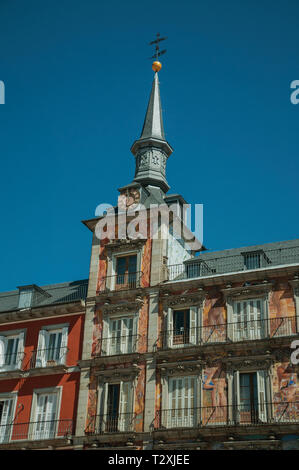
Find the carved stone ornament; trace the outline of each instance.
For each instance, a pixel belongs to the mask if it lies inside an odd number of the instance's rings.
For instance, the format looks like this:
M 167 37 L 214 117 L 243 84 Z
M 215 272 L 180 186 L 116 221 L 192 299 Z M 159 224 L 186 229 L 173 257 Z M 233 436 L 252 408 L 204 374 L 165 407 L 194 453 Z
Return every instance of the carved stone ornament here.
M 180 363 L 181 364 L 165 363 L 157 364 L 157 368 L 160 369 L 162 377 L 168 376 L 179 375 L 187 375 L 185 374 L 199 375 L 202 369 L 202 365 L 200 362 L 196 361 L 189 361 L 184 364 Z
M 264 357 L 245 357 L 243 358 L 237 357 L 235 358 L 223 358 L 223 362 L 227 364 L 227 370 L 250 370 L 269 369 L 274 361 L 274 357 L 262 358 Z
M 205 294 L 196 292 L 197 293 L 174 295 L 171 294 L 167 295 L 163 295 L 162 299 L 164 306 L 169 307 L 175 307 L 181 305 L 185 307 L 190 306 L 202 306 L 205 296 Z
M 94 371 L 94 375 L 99 377 L 98 378 L 99 382 L 111 382 L 119 379 L 120 380 L 124 381 L 125 380 L 134 380 L 138 376 L 140 372 L 140 368 L 135 364 L 131 364 L 131 365 L 122 368 L 104 369 L 99 369 Z
M 146 239 L 121 239 L 117 240 L 114 240 L 108 243 L 107 242 L 106 248 L 108 256 L 109 256 L 113 253 L 119 252 L 128 249 L 141 249 L 144 245 L 146 241 Z
M 229 297 L 233 299 L 240 297 L 250 297 L 251 295 L 256 296 L 261 296 L 269 293 L 273 288 L 273 283 L 266 281 L 258 284 L 253 284 L 244 286 L 236 287 L 227 287 L 221 290 L 225 298 Z
M 143 306 L 144 300 L 145 299 L 140 298 L 136 298 L 135 301 L 131 302 L 126 302 L 113 304 L 105 303 L 103 307 L 102 308 L 104 313 L 107 314 L 124 313 L 133 311 L 138 312 L 141 307 Z

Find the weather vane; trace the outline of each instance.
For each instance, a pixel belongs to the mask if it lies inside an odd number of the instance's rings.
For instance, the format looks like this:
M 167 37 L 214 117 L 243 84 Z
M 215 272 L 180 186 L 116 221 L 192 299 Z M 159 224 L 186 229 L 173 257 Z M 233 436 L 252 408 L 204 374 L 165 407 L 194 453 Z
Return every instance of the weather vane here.
M 149 45 L 156 45 L 155 47 L 155 51 L 154 55 L 149 58 L 151 59 L 155 59 L 155 60 L 152 65 L 152 69 L 156 72 L 160 71 L 162 67 L 162 65 L 158 60 L 159 56 L 163 55 L 166 51 L 166 49 L 160 51 L 159 42 L 164 40 L 168 38 L 166 37 L 160 37 L 160 33 L 157 33 L 157 38 L 149 43 Z

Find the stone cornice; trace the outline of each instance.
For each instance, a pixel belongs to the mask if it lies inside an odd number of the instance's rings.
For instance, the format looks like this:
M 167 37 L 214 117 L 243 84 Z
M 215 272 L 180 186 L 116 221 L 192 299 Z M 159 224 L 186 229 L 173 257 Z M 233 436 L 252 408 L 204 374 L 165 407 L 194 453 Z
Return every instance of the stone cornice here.
M 181 306 L 185 307 L 189 306 L 193 306 L 197 305 L 201 307 L 206 295 L 203 289 L 199 288 L 196 292 L 189 293 L 186 291 L 181 294 L 174 295 L 170 292 L 164 292 L 161 296 L 162 302 L 165 307 L 177 307 Z
M 264 282 L 257 284 L 246 285 L 238 287 L 232 287 L 229 285 L 225 286 L 227 287 L 221 290 L 225 298 L 231 297 L 229 298 L 247 297 L 252 295 L 257 296 L 261 296 L 269 293 L 273 288 L 273 283 L 266 280 Z
M 19 309 L 14 311 L 0 312 L 0 324 L 23 321 L 27 321 L 39 319 L 44 319 L 48 317 L 69 315 L 76 314 L 76 315 L 85 313 L 85 305 L 84 301 L 78 301 L 69 303 L 61 304 L 54 304 L 41 307 L 36 307 L 23 309 Z
M 117 379 L 124 380 L 133 380 L 140 374 L 140 369 L 137 364 L 134 363 L 130 365 L 122 368 L 117 368 L 109 369 L 105 368 L 99 369 L 94 370 L 94 375 L 97 376 L 100 382 L 107 382 L 112 381 Z
M 133 249 L 141 249 L 144 245 L 146 243 L 147 239 L 118 239 L 120 240 L 115 240 L 106 244 L 105 248 L 106 248 L 108 255 L 126 250 Z
M 144 300 L 142 298 L 138 297 L 135 301 L 123 302 L 116 303 L 112 304 L 108 301 L 110 299 L 107 299 L 107 302 L 104 302 L 104 304 L 102 308 L 104 314 L 111 314 L 132 312 L 133 311 L 138 312 L 143 305 L 144 304 Z

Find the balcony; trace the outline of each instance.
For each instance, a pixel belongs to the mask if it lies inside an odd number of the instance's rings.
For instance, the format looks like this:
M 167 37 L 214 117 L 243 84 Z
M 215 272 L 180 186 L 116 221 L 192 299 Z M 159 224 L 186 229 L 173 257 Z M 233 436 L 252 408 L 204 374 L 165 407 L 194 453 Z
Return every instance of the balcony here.
M 299 402 L 266 402 L 266 403 L 251 405 L 244 404 L 240 405 L 214 406 L 197 408 L 191 408 L 169 409 L 157 411 L 154 426 L 155 430 L 161 430 L 181 428 L 204 428 L 210 426 L 252 426 L 268 424 L 291 424 L 299 422 Z
M 243 271 L 261 269 L 268 267 L 299 263 L 299 245 L 295 245 L 281 248 L 250 251 L 234 254 L 218 256 L 212 253 L 201 255 L 196 259 L 187 261 L 183 264 L 168 265 L 168 281 L 189 279 Z
M 0 425 L 0 444 L 11 443 L 18 443 L 18 441 L 28 441 L 45 440 L 70 437 L 73 433 L 73 420 L 52 420 L 50 421 L 42 420 L 40 421 L 22 423 L 15 423 L 3 425 Z
M 246 321 L 222 324 L 218 325 L 210 325 L 186 329 L 182 328 L 162 332 L 159 338 L 158 345 L 158 349 L 166 349 L 190 347 L 197 345 L 238 342 L 292 336 L 297 334 L 297 317 L 281 317 Z
M 128 334 L 130 335 L 118 336 L 112 336 L 107 338 L 103 338 L 100 340 L 96 349 L 96 356 L 111 356 L 118 355 L 131 354 L 137 352 L 138 339 L 140 335 L 134 335 Z
M 103 278 L 98 292 L 101 293 L 106 293 L 112 291 L 124 291 L 139 288 L 141 285 L 141 281 L 143 273 L 140 271 L 138 272 L 121 274 L 117 274 Z
M 30 369 L 52 367 L 64 365 L 66 362 L 66 357 L 69 350 L 67 347 L 61 347 L 59 348 L 55 348 L 41 349 L 33 351 L 30 359 L 29 366 Z
M 130 432 L 134 431 L 135 413 L 124 413 L 114 414 L 104 414 L 98 415 L 92 418 L 85 431 L 86 434 L 91 435 L 111 433 Z

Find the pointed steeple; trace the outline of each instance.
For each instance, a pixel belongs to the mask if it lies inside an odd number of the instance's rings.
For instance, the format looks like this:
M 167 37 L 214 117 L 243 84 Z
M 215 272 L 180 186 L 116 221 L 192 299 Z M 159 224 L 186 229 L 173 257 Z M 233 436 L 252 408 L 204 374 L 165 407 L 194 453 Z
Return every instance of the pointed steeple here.
M 145 118 L 140 138 L 132 145 L 131 150 L 136 159 L 136 168 L 134 181 L 144 184 L 146 186 L 150 185 L 160 187 L 165 194 L 169 188 L 165 175 L 166 165 L 167 160 L 173 150 L 166 140 L 164 130 L 162 115 L 162 110 L 159 86 L 158 73 L 155 72 L 154 78 Z
M 163 125 L 162 112 L 160 93 L 158 75 L 156 71 L 153 82 L 149 101 L 144 122 L 143 127 L 141 134 L 140 139 L 143 139 L 153 137 L 158 139 L 165 140 L 164 129 Z

